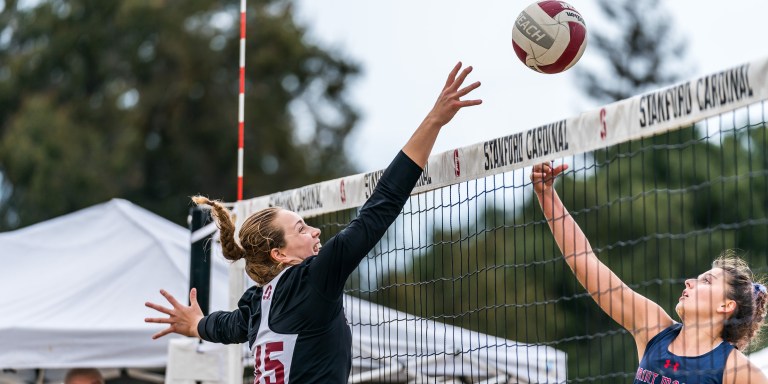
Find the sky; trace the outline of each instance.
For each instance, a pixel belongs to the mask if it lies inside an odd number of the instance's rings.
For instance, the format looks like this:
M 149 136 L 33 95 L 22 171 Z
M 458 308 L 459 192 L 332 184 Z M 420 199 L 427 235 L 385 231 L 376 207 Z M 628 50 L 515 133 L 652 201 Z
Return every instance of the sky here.
M 511 46 L 511 32 L 514 19 L 532 1 L 508 0 L 398 0 L 376 1 L 350 0 L 297 0 L 298 22 L 308 27 L 311 39 L 324 47 L 338 50 L 361 65 L 362 73 L 350 86 L 350 101 L 363 115 L 355 131 L 348 139 L 348 154 L 360 172 L 383 169 L 407 140 L 434 103 L 451 68 L 458 60 L 474 68 L 466 83 L 481 80 L 482 86 L 472 93 L 472 97 L 483 99 L 483 105 L 463 110 L 442 131 L 433 150 L 433 154 L 487 140 L 577 115 L 600 106 L 580 93 L 573 70 L 553 75 L 540 74 L 525 67 L 516 57 Z M 767 0 L 700 1 L 686 0 L 661 1 L 662 6 L 670 12 L 675 24 L 673 30 L 687 38 L 689 49 L 685 80 L 747 62 L 768 57 L 768 45 L 764 41 L 764 17 L 768 8 Z M 589 30 L 599 27 L 603 17 L 594 0 L 570 0 L 570 4 L 582 14 Z M 595 59 L 589 45 L 577 66 L 593 64 Z

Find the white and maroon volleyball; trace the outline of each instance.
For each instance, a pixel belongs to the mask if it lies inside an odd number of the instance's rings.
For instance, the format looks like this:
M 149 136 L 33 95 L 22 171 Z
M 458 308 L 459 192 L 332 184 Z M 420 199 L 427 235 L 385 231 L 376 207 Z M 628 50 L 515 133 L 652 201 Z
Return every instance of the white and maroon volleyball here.
M 581 58 L 587 43 L 586 26 L 582 17 L 578 11 L 566 2 L 545 0 L 533 3 L 523 10 L 517 18 L 512 33 L 512 45 L 517 56 L 526 66 L 538 72 L 552 74 L 562 72 L 573 66 Z

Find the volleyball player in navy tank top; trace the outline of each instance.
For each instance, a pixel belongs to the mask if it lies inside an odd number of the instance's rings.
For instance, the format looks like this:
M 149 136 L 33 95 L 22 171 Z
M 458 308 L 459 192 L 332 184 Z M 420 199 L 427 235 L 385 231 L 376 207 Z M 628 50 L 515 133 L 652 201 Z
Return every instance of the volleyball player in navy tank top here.
M 584 234 L 564 206 L 553 186 L 554 179 L 569 167 L 565 164 L 556 167 L 550 163 L 534 165 L 531 175 L 532 185 L 554 237 L 567 263 L 577 278 L 605 313 L 629 331 L 636 343 L 639 364 L 633 383 L 666 384 L 722 383 L 768 383 L 768 379 L 742 352 L 759 330 L 765 318 L 767 293 L 765 286 L 755 280 L 747 264 L 732 250 L 724 251 L 713 263 L 711 269 L 687 281 L 675 309 L 682 322 L 677 322 L 657 304 L 629 288 L 605 265 L 597 258 Z
M 249 342 L 254 355 L 255 383 L 346 383 L 351 369 L 351 333 L 342 308 L 343 287 L 347 278 L 383 235 L 402 209 L 426 163 L 440 129 L 451 120 L 461 108 L 480 104 L 481 100 L 460 100 L 481 84 L 476 82 L 462 88 L 462 84 L 472 69 L 458 63 L 450 73 L 437 102 L 403 148 L 382 175 L 374 191 L 355 219 L 321 248 L 319 238 L 320 230 L 307 225 L 297 213 L 278 208 L 268 208 L 258 212 L 246 219 L 239 231 L 239 245 L 234 240 L 234 225 L 226 208 L 219 203 L 200 197 L 194 199 L 196 203 L 212 205 L 214 217 L 221 230 L 221 239 L 224 256 L 231 260 L 246 259 L 246 273 L 258 284 L 244 292 L 236 310 L 229 312 L 216 312 L 204 317 L 197 304 L 195 289 L 190 291 L 190 306 L 183 305 L 165 291 L 161 291 L 173 308 L 168 308 L 148 302 L 147 306 L 168 315 L 168 318 L 147 318 L 147 322 L 169 324 L 167 328 L 152 336 L 157 338 L 173 332 L 225 344 Z

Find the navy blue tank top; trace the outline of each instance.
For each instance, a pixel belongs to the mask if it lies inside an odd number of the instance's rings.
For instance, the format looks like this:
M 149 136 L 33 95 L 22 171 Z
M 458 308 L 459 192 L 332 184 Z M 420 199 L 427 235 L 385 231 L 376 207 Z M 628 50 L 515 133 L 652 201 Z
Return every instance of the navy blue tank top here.
M 725 364 L 729 355 L 734 348 L 729 342 L 723 342 L 712 350 L 702 355 L 690 357 L 686 356 L 677 356 L 669 351 L 669 345 L 679 334 L 683 326 L 681 323 L 675 323 L 652 338 L 647 345 L 645 353 L 641 361 L 633 383 L 668 384 L 722 383 Z

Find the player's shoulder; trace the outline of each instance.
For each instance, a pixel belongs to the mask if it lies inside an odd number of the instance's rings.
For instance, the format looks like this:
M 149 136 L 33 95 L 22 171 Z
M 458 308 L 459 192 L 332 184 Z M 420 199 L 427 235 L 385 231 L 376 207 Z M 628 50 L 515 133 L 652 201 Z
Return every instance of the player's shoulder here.
M 304 286 L 308 284 L 308 280 L 307 278 L 311 271 L 310 267 L 316 258 L 316 256 L 311 256 L 303 261 L 302 263 L 290 267 L 283 273 L 276 287 L 276 294 L 280 296 L 284 295 L 295 296 L 305 290 Z
M 735 348 L 734 348 L 727 359 L 723 377 L 723 383 L 767 384 L 768 382 L 768 378 L 756 364 L 752 363 L 746 355 L 741 351 Z
M 254 285 L 246 289 L 246 290 L 241 297 L 241 299 L 251 299 L 251 298 L 260 296 L 261 293 L 263 289 L 263 287 L 258 285 Z
M 258 302 L 261 296 L 263 290 L 263 286 L 254 285 L 250 287 L 242 294 L 237 307 L 248 306 L 252 305 L 254 302 Z

